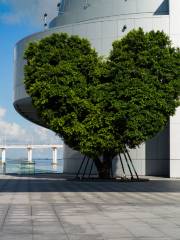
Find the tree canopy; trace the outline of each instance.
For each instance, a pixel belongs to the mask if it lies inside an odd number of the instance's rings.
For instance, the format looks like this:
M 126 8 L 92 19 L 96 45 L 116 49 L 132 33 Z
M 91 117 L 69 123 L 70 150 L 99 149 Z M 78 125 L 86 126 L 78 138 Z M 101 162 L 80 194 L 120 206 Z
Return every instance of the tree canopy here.
M 128 33 L 123 39 L 113 42 L 113 49 L 111 52 L 108 63 L 109 71 L 109 79 L 112 79 L 111 84 L 115 93 L 111 102 L 115 101 L 118 106 L 117 111 L 123 112 L 125 126 L 123 135 L 125 144 L 132 148 L 133 148 L 151 138 L 160 131 L 162 130 L 169 120 L 169 116 L 172 116 L 175 112 L 176 107 L 179 105 L 180 75 L 180 50 L 172 47 L 168 36 L 161 31 L 144 33 L 142 29 L 138 29 Z
M 172 47 L 168 36 L 161 31 L 144 33 L 142 29 L 138 29 L 130 32 L 123 38 L 114 42 L 110 55 L 107 59 L 103 59 L 91 46 L 88 40 L 75 36 L 69 36 L 65 33 L 59 34 L 54 34 L 36 42 L 30 43 L 25 52 L 25 58 L 28 62 L 25 66 L 25 84 L 27 92 L 31 97 L 33 105 L 37 110 L 45 126 L 51 129 L 61 137 L 68 146 L 94 159 L 97 167 L 100 169 L 103 162 L 99 160 L 101 156 L 106 162 L 113 158 L 116 154 L 123 151 L 125 147 L 134 148 L 152 137 L 164 128 L 168 121 L 170 116 L 174 114 L 176 108 L 179 104 L 178 98 L 180 87 L 180 50 Z

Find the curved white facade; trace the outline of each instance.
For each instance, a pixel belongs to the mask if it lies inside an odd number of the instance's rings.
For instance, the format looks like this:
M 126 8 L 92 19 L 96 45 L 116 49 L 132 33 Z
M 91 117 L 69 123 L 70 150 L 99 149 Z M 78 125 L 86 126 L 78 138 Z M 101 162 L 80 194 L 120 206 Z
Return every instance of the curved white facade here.
M 31 35 L 18 42 L 15 49 L 15 71 L 14 94 L 14 106 L 19 113 L 31 121 L 41 124 L 41 120 L 37 117 L 36 113 L 31 104 L 31 100 L 25 91 L 23 81 L 23 69 L 24 63 L 23 56 L 24 50 L 28 43 L 34 40 L 40 39 L 55 32 L 65 32 L 74 35 L 78 35 L 87 38 L 101 55 L 107 55 L 111 48 L 113 41 L 123 36 L 132 29 L 142 27 L 145 31 L 156 30 L 162 30 L 170 36 L 174 44 L 180 45 L 180 29 L 178 25 L 180 12 L 180 0 L 89 0 L 64 0 L 63 7 L 57 17 L 51 21 L 49 29 L 45 31 Z M 163 133 L 161 133 L 155 138 L 142 146 L 138 149 L 131 151 L 131 156 L 140 175 L 164 175 L 174 177 L 180 176 L 180 152 L 177 146 L 180 142 L 178 138 L 178 131 L 180 134 L 180 117 L 177 110 L 176 116 L 171 119 L 169 125 Z M 81 158 L 80 159 L 79 154 L 65 147 L 64 158 L 64 172 L 76 172 L 79 166 Z M 118 160 L 115 164 L 114 168 L 119 169 Z

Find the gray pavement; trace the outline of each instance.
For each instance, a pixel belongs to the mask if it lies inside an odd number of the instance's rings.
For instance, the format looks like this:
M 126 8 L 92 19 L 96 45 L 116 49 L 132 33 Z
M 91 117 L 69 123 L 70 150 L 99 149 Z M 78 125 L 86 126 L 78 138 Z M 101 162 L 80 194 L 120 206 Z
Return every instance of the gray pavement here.
M 151 240 L 168 240 L 173 239 L 180 240 L 180 180 L 156 179 L 145 182 L 134 182 L 130 183 L 124 182 L 83 182 L 73 181 L 58 177 L 54 175 L 27 177 L 5 175 L 7 176 L 0 176 L 0 240 Z

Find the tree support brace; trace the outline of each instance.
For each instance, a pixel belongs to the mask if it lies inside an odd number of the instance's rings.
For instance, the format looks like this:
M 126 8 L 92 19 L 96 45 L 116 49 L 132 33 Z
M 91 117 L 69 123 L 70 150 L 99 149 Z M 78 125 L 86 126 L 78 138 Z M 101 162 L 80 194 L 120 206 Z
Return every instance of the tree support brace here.
M 138 181 L 139 179 L 139 177 L 133 163 L 129 153 L 126 147 L 126 150 L 125 150 L 128 156 L 130 162 L 133 168 L 135 174 L 137 178 Z
M 76 178 L 78 178 L 81 170 L 86 159 L 86 156 L 84 156 L 80 166 L 76 175 Z
M 120 152 L 119 154 L 119 158 L 123 172 L 124 178 L 126 178 L 126 175 L 124 166 L 121 156 Z

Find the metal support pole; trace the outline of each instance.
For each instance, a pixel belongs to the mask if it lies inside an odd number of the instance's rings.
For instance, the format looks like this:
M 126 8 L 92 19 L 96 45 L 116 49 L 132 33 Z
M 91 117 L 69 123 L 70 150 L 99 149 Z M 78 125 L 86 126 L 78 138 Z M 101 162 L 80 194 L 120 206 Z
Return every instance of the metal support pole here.
M 83 165 L 86 158 L 86 156 L 84 156 L 80 166 L 76 175 L 76 179 L 79 175 Z
M 27 148 L 28 152 L 28 162 L 30 162 L 31 164 L 32 160 L 32 148 L 30 147 Z
M 129 153 L 126 147 L 126 152 L 128 156 L 129 159 L 134 171 L 137 178 L 138 181 L 139 179 L 139 177 L 133 163 Z
M 54 147 L 52 149 L 53 158 L 52 161 L 52 165 L 57 165 L 57 149 L 58 148 Z
M 83 174 L 82 178 L 84 178 L 86 171 L 87 168 L 89 163 L 89 159 L 88 157 L 87 161 Z
M 125 152 L 123 152 L 123 154 L 125 158 L 127 164 L 131 177 L 131 179 L 134 179 L 133 174 L 130 167 L 127 157 Z
M 124 166 L 121 156 L 120 152 L 119 154 L 119 158 L 123 172 L 124 177 L 126 178 L 126 175 Z
M 93 159 L 92 161 L 89 174 L 88 177 L 90 177 L 90 175 L 91 175 L 94 163 Z

